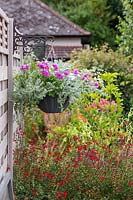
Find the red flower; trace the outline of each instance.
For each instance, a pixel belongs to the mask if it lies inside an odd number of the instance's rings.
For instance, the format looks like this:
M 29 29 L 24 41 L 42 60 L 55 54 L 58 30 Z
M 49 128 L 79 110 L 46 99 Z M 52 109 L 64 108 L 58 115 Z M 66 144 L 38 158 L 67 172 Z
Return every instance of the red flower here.
M 28 178 L 29 177 L 29 173 L 24 173 L 24 178 Z
M 11 169 L 8 165 L 7 167 L 7 171 L 10 171 Z
M 63 192 L 64 199 L 65 198 L 66 198 L 68 194 L 67 192 Z
M 57 184 L 60 185 L 64 185 L 65 183 L 65 181 L 61 181 Z
M 56 199 L 59 199 L 63 197 L 66 198 L 68 194 L 67 192 L 61 192 L 56 195 Z
M 91 160 L 95 161 L 98 160 L 97 154 L 99 154 L 93 150 L 91 150 L 89 154 L 90 161 Z
M 33 191 L 33 196 L 36 196 L 37 194 L 37 192 L 35 188 Z
M 78 141 L 80 139 L 76 136 L 73 136 L 74 141 Z
M 129 182 L 129 186 L 132 187 L 133 187 L 133 181 L 131 179 Z
M 44 176 L 48 178 L 49 180 L 53 180 L 54 177 L 49 173 L 48 172 L 44 172 Z
M 115 189 L 118 191 L 122 191 L 124 189 L 120 187 L 119 187 Z
M 105 179 L 104 177 L 99 177 L 99 179 L 102 183 Z
M 56 196 L 56 199 L 62 198 L 61 192 L 60 194 L 59 192 Z

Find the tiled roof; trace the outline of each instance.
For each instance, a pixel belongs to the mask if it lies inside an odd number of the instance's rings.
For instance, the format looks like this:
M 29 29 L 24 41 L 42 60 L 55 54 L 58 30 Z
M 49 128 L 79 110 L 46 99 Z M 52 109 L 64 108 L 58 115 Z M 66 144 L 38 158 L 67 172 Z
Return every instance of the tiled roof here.
M 46 58 L 51 58 L 52 57 L 56 59 L 57 58 L 65 59 L 69 59 L 70 57 L 70 55 L 74 49 L 79 50 L 81 50 L 82 46 L 55 46 L 53 47 L 53 51 L 52 51 L 50 55 L 49 53 L 49 49 L 47 52 L 47 48 L 45 54 Z
M 32 35 L 43 35 L 64 36 L 89 36 L 91 32 L 88 32 L 81 28 L 50 8 L 39 0 L 0 0 L 0 7 L 6 12 L 9 17 L 15 18 L 17 25 L 19 25 L 19 29 L 22 33 Z

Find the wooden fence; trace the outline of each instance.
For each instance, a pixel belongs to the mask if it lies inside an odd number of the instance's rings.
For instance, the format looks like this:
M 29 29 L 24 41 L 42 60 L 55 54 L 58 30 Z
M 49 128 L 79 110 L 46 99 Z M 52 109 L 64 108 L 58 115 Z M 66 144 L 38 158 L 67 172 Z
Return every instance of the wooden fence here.
M 13 53 L 13 19 L 8 18 L 4 12 L 0 9 L 0 200 L 13 200 L 12 182 L 13 174 L 13 145 L 14 135 L 16 135 L 17 129 L 17 124 L 14 119 L 13 109 L 12 94 L 12 72 L 13 68 L 18 66 L 20 63 L 20 51 L 15 51 L 17 52 Z

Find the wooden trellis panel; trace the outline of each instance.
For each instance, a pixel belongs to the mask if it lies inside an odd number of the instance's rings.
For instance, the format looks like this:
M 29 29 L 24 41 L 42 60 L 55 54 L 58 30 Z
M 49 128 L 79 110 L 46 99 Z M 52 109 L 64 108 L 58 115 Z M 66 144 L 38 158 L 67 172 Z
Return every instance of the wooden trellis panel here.
M 14 121 L 12 95 L 12 76 L 13 64 L 16 68 L 20 63 L 20 56 L 19 51 L 15 52 L 14 56 L 13 53 L 13 19 L 9 19 L 1 9 L 0 10 L 0 200 L 13 200 L 12 182 L 13 174 L 13 145 L 14 133 L 15 135 L 17 129 L 17 125 Z

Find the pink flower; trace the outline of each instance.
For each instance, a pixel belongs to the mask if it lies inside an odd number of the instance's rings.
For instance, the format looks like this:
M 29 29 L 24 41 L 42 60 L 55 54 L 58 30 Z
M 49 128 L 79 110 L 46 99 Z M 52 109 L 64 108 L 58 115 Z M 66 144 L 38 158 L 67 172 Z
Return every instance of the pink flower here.
M 111 102 L 111 105 L 115 105 L 116 107 L 116 103 L 113 99 Z
M 95 102 L 92 104 L 92 108 L 97 108 L 98 107 L 96 103 Z

